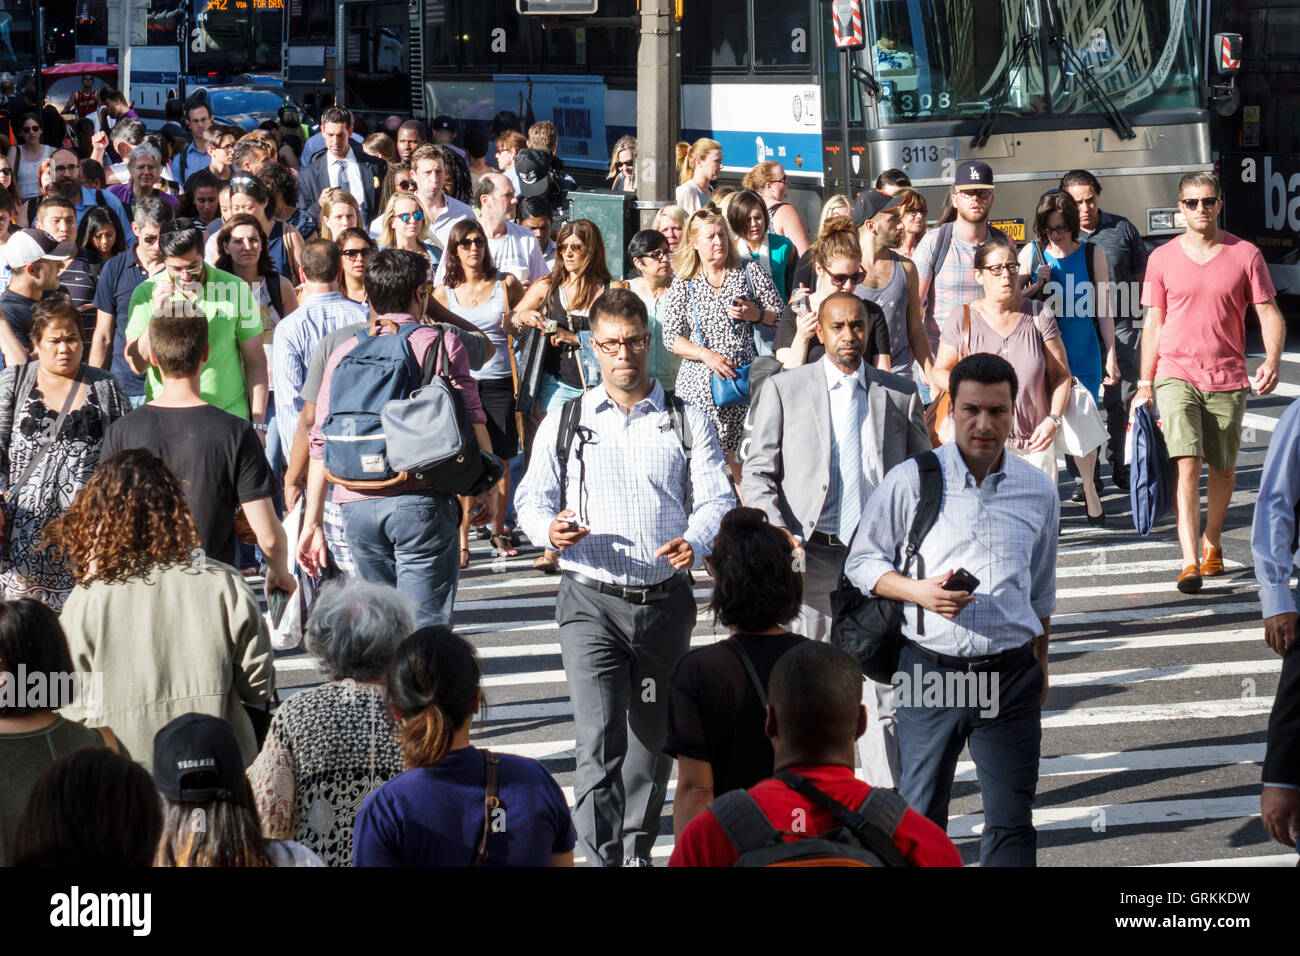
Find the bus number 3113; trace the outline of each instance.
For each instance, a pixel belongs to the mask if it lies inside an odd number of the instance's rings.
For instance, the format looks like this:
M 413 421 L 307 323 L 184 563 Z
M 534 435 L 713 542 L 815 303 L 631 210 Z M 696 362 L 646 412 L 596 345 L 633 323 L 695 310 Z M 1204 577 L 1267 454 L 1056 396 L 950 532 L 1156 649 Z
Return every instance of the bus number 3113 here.
M 932 162 L 938 162 L 941 157 L 941 151 L 939 145 L 929 144 L 922 144 L 915 146 L 904 146 L 901 151 L 901 159 L 904 164 Z

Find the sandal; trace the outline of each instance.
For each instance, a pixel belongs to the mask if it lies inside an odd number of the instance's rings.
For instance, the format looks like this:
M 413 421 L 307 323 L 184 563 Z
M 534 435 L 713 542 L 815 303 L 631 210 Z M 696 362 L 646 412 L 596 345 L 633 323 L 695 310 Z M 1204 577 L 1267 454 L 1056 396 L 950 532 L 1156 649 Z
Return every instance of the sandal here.
M 552 575 L 559 572 L 558 553 L 547 551 L 537 558 L 533 566 L 534 570 L 538 571 L 545 574 Z
M 511 534 L 505 532 L 497 534 L 493 534 L 490 539 L 493 545 L 495 557 L 512 557 L 517 556 L 518 552 L 513 546 L 513 542 Z M 505 540 L 506 544 L 504 547 L 499 545 L 500 540 Z
M 459 548 L 460 552 L 460 568 L 465 569 L 469 567 L 470 561 L 470 549 L 467 547 Z

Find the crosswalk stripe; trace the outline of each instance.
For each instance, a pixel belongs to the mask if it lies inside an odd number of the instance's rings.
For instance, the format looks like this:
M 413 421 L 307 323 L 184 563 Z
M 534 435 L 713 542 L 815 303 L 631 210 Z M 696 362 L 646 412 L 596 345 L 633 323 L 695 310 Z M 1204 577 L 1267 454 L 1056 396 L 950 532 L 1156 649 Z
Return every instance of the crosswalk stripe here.
M 1109 707 L 1081 708 L 1043 713 L 1041 724 L 1043 730 L 1071 727 L 1092 726 L 1162 720 L 1209 719 L 1261 716 L 1270 713 L 1273 701 L 1272 695 L 1221 700 L 1115 706 Z
M 1265 744 L 1257 744 L 1193 747 L 1183 747 L 1155 750 L 1063 755 L 1040 758 L 1039 777 L 1103 774 L 1140 771 L 1214 767 L 1244 764 L 1262 764 L 1265 754 Z M 959 761 L 954 780 L 962 782 L 978 780 L 974 761 Z
M 1096 611 L 1074 612 L 1053 615 L 1052 624 L 1053 633 L 1066 626 L 1077 626 L 1093 624 L 1103 624 L 1114 626 L 1156 621 L 1173 621 L 1204 617 L 1224 618 L 1240 615 L 1251 615 L 1257 617 L 1262 613 L 1259 600 L 1195 606 L 1196 597 L 1182 598 L 1190 607 L 1186 610 L 1172 610 L 1167 607 L 1141 607 L 1123 608 L 1123 618 L 1117 619 L 1114 608 Z M 1171 582 L 1170 590 L 1177 594 Z
M 1273 698 L 1269 696 L 1211 701 L 1198 701 L 1071 709 L 1042 713 L 1042 729 L 1139 722 L 1146 720 L 1203 719 L 1225 717 L 1255 716 L 1269 713 Z M 485 723 L 496 724 L 525 720 L 573 716 L 571 701 L 565 698 L 548 701 L 488 705 Z M 1098 678 L 1098 684 L 1121 684 L 1125 682 L 1120 676 L 1107 680 L 1097 675 L 1085 675 Z
M 1251 412 L 1247 412 L 1243 414 L 1242 426 L 1243 430 L 1250 429 L 1271 434 L 1277 424 L 1277 419 Z M 1243 435 L 1243 441 L 1248 441 Z
M 1126 576 L 1170 573 L 1175 575 L 1182 570 L 1181 560 L 1176 559 L 1170 560 L 1118 563 L 1111 564 L 1106 561 L 1103 552 L 1099 552 L 1100 560 L 1096 559 L 1088 564 L 1072 565 L 1057 568 L 1057 579 L 1084 577 L 1098 579 L 1113 576 Z M 1238 569 L 1244 567 L 1241 563 L 1230 560 L 1224 560 L 1225 569 Z
M 1145 868 L 1230 867 L 1296 867 L 1299 858 L 1295 852 L 1281 854 L 1245 857 L 1231 857 L 1227 858 L 1145 864 Z
M 1202 679 L 1215 677 L 1274 674 L 1281 671 L 1282 662 L 1280 656 L 1269 660 L 1231 661 L 1226 662 L 1183 664 L 1085 673 L 1051 673 L 1050 682 L 1052 688 L 1123 685 L 1153 681 L 1184 679 Z
M 1056 654 L 1191 646 L 1205 644 L 1221 644 L 1254 641 L 1263 642 L 1264 631 L 1263 627 L 1222 631 L 1208 631 L 1179 634 L 1154 634 L 1128 638 L 1104 638 L 1055 640 L 1049 641 L 1049 655 Z
M 1123 597 L 1163 593 L 1180 594 L 1176 588 L 1176 579 L 1172 574 L 1168 580 L 1127 583 L 1056 589 L 1056 601 L 1102 597 Z M 1207 596 L 1234 594 L 1243 594 L 1258 590 L 1259 584 L 1252 578 L 1247 581 L 1209 579 L 1205 579 L 1200 595 Z M 1112 608 L 1110 613 L 1114 614 L 1116 609 Z
M 1105 805 L 1054 807 L 1040 807 L 1033 810 L 1033 825 L 1039 831 L 1097 827 L 1100 833 L 1111 828 L 1160 823 L 1204 821 L 1218 819 L 1245 819 L 1259 815 L 1259 796 L 1146 801 Z M 984 814 L 976 813 L 950 818 L 947 832 L 950 837 L 971 837 L 980 835 L 984 827 Z

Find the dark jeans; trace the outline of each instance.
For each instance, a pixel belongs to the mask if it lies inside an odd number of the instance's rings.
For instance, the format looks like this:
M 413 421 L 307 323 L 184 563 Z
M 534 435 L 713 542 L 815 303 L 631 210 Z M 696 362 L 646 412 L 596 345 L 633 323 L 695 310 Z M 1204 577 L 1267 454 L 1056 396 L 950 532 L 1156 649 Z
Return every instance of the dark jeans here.
M 1103 403 L 1106 410 L 1109 439 L 1109 459 L 1113 469 L 1117 467 L 1124 468 L 1123 455 L 1130 404 L 1136 392 L 1136 383 L 1140 375 L 1140 344 L 1142 328 L 1133 328 L 1130 321 L 1120 321 L 1116 327 L 1116 350 L 1121 379 L 1116 385 L 1104 386 Z
M 957 759 L 967 744 L 976 767 L 985 817 L 980 846 L 981 866 L 1034 866 L 1036 862 L 1036 834 L 1032 821 L 1041 746 L 1041 710 L 1039 700 L 1043 683 L 1042 668 L 1031 653 L 1010 669 L 997 672 L 997 715 L 982 717 L 978 706 L 920 706 L 920 694 L 895 702 L 902 770 L 900 793 L 912 807 L 946 831 L 951 793 Z M 918 664 L 924 676 L 936 672 L 945 680 L 954 670 L 929 662 L 906 643 L 900 654 L 899 671 L 912 676 Z
M 459 573 L 458 554 L 460 507 L 454 496 L 429 490 L 341 504 L 345 534 L 353 562 L 361 579 L 393 585 L 417 603 L 416 628 L 433 625 L 450 626 Z

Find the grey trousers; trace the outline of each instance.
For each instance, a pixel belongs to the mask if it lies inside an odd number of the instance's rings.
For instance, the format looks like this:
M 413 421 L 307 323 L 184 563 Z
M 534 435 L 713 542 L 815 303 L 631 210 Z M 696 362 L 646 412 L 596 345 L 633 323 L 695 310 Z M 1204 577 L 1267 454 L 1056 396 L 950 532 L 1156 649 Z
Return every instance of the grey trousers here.
M 1122 380 L 1114 385 L 1105 386 L 1103 392 L 1103 404 L 1106 410 L 1109 454 L 1112 467 L 1126 468 L 1123 457 L 1129 412 L 1129 407 L 1136 392 L 1136 382 L 1140 375 L 1140 344 L 1142 329 L 1133 327 L 1130 320 L 1122 320 L 1116 326 L 1116 354 Z
M 859 760 L 867 782 L 874 787 L 896 788 L 902 772 L 895 715 L 893 686 L 864 679 L 863 699 L 868 715 L 867 731 L 857 744 Z M 829 641 L 832 623 L 830 597 L 837 586 L 847 555 L 847 548 L 805 542 L 804 600 L 799 615 L 791 625 L 793 632 L 818 641 Z
M 560 647 L 576 724 L 576 764 L 573 817 L 579 847 L 590 865 L 621 866 L 625 858 L 648 860 L 659 829 L 673 759 L 663 752 L 667 731 L 668 682 L 674 665 L 687 652 L 697 613 L 691 586 L 680 586 L 662 600 L 640 606 L 575 583 L 565 576 L 559 586 L 556 605 Z

